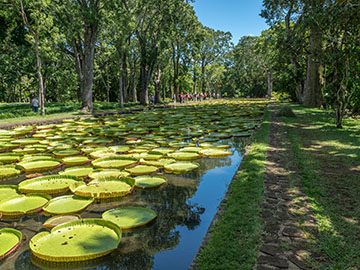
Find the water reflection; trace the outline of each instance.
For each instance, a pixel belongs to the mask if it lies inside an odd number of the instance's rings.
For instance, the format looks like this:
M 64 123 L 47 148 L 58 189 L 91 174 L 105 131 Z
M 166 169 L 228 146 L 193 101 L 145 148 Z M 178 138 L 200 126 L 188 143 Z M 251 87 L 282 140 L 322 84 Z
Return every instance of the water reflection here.
M 147 226 L 133 230 L 124 232 L 122 241 L 117 250 L 107 257 L 91 262 L 71 264 L 50 264 L 31 257 L 28 247 L 28 240 L 38 232 L 45 230 L 41 225 L 49 218 L 40 213 L 34 216 L 28 216 L 14 220 L 0 222 L 0 228 L 7 227 L 15 228 L 27 235 L 20 248 L 11 258 L 7 258 L 0 266 L 1 269 L 88 269 L 120 269 L 133 270 L 145 269 L 187 269 L 194 257 L 230 182 L 240 163 L 244 147 L 248 143 L 247 139 L 236 139 L 236 143 L 232 144 L 241 146 L 230 148 L 234 155 L 224 158 L 206 158 L 198 160 L 200 168 L 197 172 L 179 175 L 173 174 L 163 174 L 168 180 L 168 184 L 157 189 L 137 190 L 129 196 L 115 201 L 95 203 L 80 215 L 84 218 L 100 218 L 102 213 L 110 209 L 127 205 L 151 207 L 158 215 L 156 220 Z M 20 180 L 12 180 L 12 184 Z

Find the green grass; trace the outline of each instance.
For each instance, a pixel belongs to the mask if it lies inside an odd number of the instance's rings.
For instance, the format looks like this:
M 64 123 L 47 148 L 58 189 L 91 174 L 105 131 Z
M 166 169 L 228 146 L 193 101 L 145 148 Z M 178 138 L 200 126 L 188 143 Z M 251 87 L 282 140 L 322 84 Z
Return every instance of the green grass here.
M 344 120 L 344 129 L 335 129 L 334 115 L 330 112 L 293 105 L 292 108 L 298 118 L 283 118 L 289 135 L 292 149 L 295 153 L 295 157 L 307 195 L 310 199 L 318 225 L 316 236 L 309 234 L 313 241 L 311 248 L 314 254 L 320 254 L 321 258 L 310 257 L 310 263 L 314 269 L 360 269 L 360 263 L 360 154 L 360 120 L 350 119 Z
M 230 270 L 234 269 L 251 270 L 256 263 L 258 251 L 261 239 L 261 234 L 263 230 L 263 225 L 260 213 L 261 209 L 264 175 L 266 154 L 269 144 L 270 122 L 269 124 L 270 112 L 266 111 L 263 124 L 256 134 L 250 153 L 246 155 L 241 165 L 241 169 L 236 174 L 230 186 L 230 192 L 224 207 L 224 211 L 220 216 L 219 220 L 211 231 L 211 237 L 208 244 L 200 251 L 198 261 L 195 266 L 196 269 L 202 269 L 206 270 L 219 269 Z

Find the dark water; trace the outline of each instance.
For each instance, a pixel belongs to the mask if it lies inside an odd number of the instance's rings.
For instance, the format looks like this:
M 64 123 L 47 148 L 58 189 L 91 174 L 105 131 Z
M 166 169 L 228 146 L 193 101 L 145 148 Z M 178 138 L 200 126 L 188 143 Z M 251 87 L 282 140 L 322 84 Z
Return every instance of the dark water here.
M 168 184 L 158 189 L 140 190 L 118 201 L 95 203 L 80 215 L 84 218 L 94 217 L 100 218 L 102 213 L 110 209 L 127 205 L 133 205 L 149 207 L 157 212 L 158 218 L 148 226 L 124 233 L 119 248 L 111 254 L 101 259 L 84 263 L 72 264 L 49 264 L 32 257 L 28 247 L 29 240 L 37 233 L 45 230 L 41 225 L 49 218 L 40 213 L 34 216 L 29 216 L 14 220 L 0 221 L 0 228 L 11 227 L 22 231 L 26 238 L 18 250 L 0 264 L 0 269 L 106 269 L 122 269 L 126 270 L 153 269 L 161 270 L 166 269 L 188 269 L 215 214 L 218 206 L 226 192 L 229 184 L 241 161 L 244 147 L 249 141 L 239 139 L 235 142 L 231 141 L 233 155 L 225 158 L 205 158 L 195 161 L 201 164 L 199 172 L 187 174 L 163 174 L 168 180 Z M 10 181 L 2 181 L 1 184 L 16 184 L 23 179 L 18 178 Z

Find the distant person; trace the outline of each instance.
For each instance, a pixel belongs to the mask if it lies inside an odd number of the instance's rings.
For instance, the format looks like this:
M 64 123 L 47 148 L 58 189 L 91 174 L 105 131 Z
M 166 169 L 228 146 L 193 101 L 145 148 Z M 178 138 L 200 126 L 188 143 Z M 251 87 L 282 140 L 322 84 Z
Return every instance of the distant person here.
M 173 100 L 174 105 L 176 102 L 176 95 L 174 93 L 172 98 Z
M 153 95 L 151 95 L 151 100 L 153 107 L 155 104 L 155 96 Z
M 180 103 L 183 103 L 183 94 L 181 92 L 179 95 Z
M 33 96 L 31 100 L 31 106 L 34 112 L 36 113 L 38 112 L 39 102 L 37 97 L 35 96 Z

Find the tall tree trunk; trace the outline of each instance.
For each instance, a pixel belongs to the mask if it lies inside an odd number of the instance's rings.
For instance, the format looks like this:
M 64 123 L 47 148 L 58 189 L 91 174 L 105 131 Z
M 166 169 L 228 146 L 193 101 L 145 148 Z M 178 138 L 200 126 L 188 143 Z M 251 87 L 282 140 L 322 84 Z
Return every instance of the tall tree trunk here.
M 205 83 L 205 69 L 206 65 L 205 63 L 205 59 L 206 58 L 202 57 L 201 66 L 201 92 L 204 93 L 205 93 L 206 88 Z
M 123 83 L 123 77 L 120 73 L 119 80 L 119 95 L 120 107 L 123 108 L 124 106 L 124 102 L 123 87 L 124 86 Z
M 83 112 L 92 112 L 93 108 L 92 92 L 93 88 L 94 67 L 95 47 L 96 42 L 97 38 L 97 34 L 98 26 L 96 21 L 90 25 L 86 26 L 85 27 L 84 57 L 83 68 L 83 76 L 82 109 Z
M 140 72 L 140 87 L 139 100 L 141 105 L 147 105 L 148 103 L 148 86 L 150 78 L 152 71 L 149 69 L 148 71 L 145 63 L 141 63 Z
M 127 61 L 127 53 L 123 53 L 122 62 L 122 67 L 123 85 L 123 90 L 124 102 L 128 102 L 129 100 L 128 81 Z
M 77 78 L 79 87 L 77 91 L 77 97 L 79 102 L 81 102 L 81 99 L 83 91 L 83 68 L 82 70 L 83 64 L 83 57 L 81 47 L 79 50 L 77 43 L 75 39 L 73 39 L 72 42 L 72 46 L 74 54 L 75 64 L 75 69 L 77 74 Z
M 306 79 L 304 93 L 305 91 L 304 101 L 304 105 L 311 107 L 320 107 L 322 103 L 322 98 L 320 78 L 320 65 L 316 58 L 321 53 L 322 45 L 322 35 L 321 30 L 316 23 L 312 23 L 310 31 L 310 37 L 309 41 L 310 45 L 310 54 L 308 55 L 307 66 L 307 75 Z
M 273 83 L 272 72 L 270 69 L 267 73 L 268 77 L 267 75 L 268 79 L 268 88 L 267 95 L 270 99 L 272 95 Z
M 160 86 L 161 82 L 161 70 L 158 64 L 157 71 L 157 75 L 154 79 L 155 96 L 155 103 L 158 104 L 162 103 L 161 100 Z

